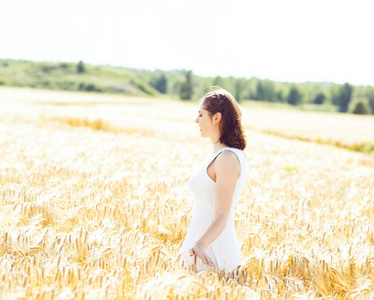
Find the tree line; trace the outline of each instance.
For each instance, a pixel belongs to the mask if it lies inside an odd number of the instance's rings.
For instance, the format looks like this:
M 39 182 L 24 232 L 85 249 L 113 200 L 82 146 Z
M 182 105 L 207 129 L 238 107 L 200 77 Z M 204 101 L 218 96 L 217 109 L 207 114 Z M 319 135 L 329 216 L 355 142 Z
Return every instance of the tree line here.
M 191 70 L 145 70 L 104 65 L 94 65 L 86 64 L 81 59 L 78 63 L 60 62 L 40 62 L 20 60 L 0 59 L 0 85 L 15 86 L 24 86 L 36 88 L 92 92 L 115 93 L 138 96 L 162 96 L 189 101 L 199 100 L 213 85 L 224 88 L 232 93 L 238 102 L 250 100 L 267 102 L 282 103 L 310 110 L 350 112 L 360 114 L 374 114 L 374 86 L 354 86 L 348 83 L 340 84 L 321 82 L 317 83 L 313 82 L 298 83 L 278 82 L 267 79 L 251 78 L 223 77 L 219 76 L 211 77 L 204 77 L 193 74 Z
M 193 75 L 191 71 L 184 71 L 184 76 L 179 78 L 179 82 L 175 82 L 175 78 L 171 78 L 163 71 L 153 76 L 150 84 L 162 94 L 171 94 L 178 95 L 181 100 L 190 100 L 201 97 L 207 90 L 208 86 L 216 86 L 224 88 L 230 91 L 234 96 L 238 102 L 248 100 L 287 103 L 294 106 L 309 105 L 316 108 L 321 107 L 335 107 L 338 112 L 349 112 L 359 114 L 374 114 L 374 87 L 370 86 L 354 86 L 347 82 L 343 84 L 323 83 L 298 83 L 277 82 L 267 79 L 259 79 L 254 77 L 250 79 L 218 76 L 214 77 L 201 77 Z

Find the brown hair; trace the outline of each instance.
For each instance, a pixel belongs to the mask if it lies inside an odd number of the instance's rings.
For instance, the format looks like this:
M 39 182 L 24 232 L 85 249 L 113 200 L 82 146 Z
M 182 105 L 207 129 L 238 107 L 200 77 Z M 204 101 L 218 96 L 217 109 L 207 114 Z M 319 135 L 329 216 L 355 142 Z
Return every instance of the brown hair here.
M 227 91 L 223 89 L 220 89 L 210 92 L 209 92 L 202 97 L 202 101 L 204 109 L 206 109 L 211 117 L 218 112 L 222 114 L 222 119 L 219 126 L 220 133 L 221 133 L 219 141 L 229 147 L 238 148 L 236 149 L 244 150 L 247 143 L 242 124 L 242 113 L 234 97 Z

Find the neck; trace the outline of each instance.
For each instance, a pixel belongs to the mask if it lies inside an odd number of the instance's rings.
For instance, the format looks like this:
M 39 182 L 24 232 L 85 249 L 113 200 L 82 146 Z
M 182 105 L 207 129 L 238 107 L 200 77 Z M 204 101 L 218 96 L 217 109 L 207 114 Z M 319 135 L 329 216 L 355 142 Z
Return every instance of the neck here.
M 223 148 L 227 147 L 226 145 L 221 143 L 219 141 L 215 143 L 213 143 L 213 153 L 217 152 L 218 151 Z
M 225 147 L 227 147 L 228 146 L 224 144 L 219 141 L 220 135 L 218 130 L 217 130 L 214 135 L 215 136 L 211 136 L 210 139 L 213 145 L 213 153 L 214 153 Z

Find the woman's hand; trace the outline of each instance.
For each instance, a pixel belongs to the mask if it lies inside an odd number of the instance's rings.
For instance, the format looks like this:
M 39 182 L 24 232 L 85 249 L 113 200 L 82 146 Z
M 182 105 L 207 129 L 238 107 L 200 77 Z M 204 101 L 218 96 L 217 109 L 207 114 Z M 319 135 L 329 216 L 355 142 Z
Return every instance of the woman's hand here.
M 201 245 L 195 243 L 188 251 L 191 257 L 192 256 L 194 255 L 200 258 L 204 264 L 208 264 L 210 266 L 214 266 L 212 261 L 206 253 Z

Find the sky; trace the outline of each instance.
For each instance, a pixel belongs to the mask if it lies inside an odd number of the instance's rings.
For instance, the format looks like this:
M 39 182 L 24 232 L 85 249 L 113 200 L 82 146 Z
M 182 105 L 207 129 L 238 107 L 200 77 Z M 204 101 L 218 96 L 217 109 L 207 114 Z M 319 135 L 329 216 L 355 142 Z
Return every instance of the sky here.
M 340 83 L 348 82 L 357 85 L 374 85 L 374 0 L 307 0 L 215 0 L 108 0 L 104 1 L 90 0 L 12 0 L 2 2 L 0 6 L 0 58 L 26 59 L 41 61 L 57 61 L 76 62 L 80 60 L 94 64 L 105 64 L 146 69 L 185 69 L 202 76 L 225 76 L 266 78 L 277 81 L 300 82 L 310 81 L 319 82 L 324 81 Z

